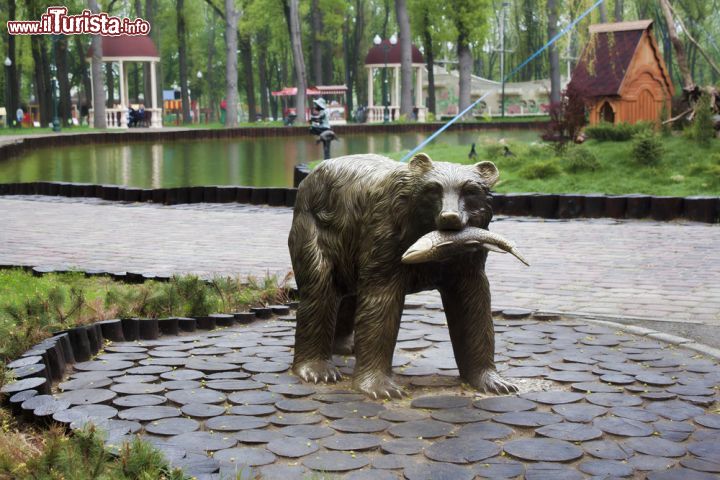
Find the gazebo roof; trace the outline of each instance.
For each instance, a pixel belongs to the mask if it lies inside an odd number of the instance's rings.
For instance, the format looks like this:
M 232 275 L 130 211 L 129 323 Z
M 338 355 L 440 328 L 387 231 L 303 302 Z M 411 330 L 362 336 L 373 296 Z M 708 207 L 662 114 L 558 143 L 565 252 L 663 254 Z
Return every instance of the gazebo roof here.
M 141 35 L 139 36 L 119 35 L 121 36 L 102 36 L 102 46 L 103 58 L 121 58 L 129 60 L 134 59 L 146 59 L 150 58 L 159 59 L 160 56 L 154 43 L 150 37 Z M 92 57 L 92 47 L 88 49 L 87 57 Z
M 385 54 L 385 48 L 389 47 L 387 54 L 387 64 L 389 65 L 393 64 L 398 65 L 401 63 L 401 50 L 399 42 L 393 46 L 386 38 L 380 45 L 375 45 L 369 50 L 365 60 L 365 65 L 383 65 L 386 63 Z M 424 63 L 424 57 L 418 48 L 413 43 L 411 46 L 411 58 L 413 64 L 420 64 Z

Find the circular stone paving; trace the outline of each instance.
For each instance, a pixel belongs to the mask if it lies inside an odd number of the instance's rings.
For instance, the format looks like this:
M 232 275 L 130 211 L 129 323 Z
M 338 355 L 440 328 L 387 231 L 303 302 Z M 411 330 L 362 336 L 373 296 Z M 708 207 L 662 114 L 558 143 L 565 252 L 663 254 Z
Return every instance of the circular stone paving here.
M 218 330 L 186 333 L 176 337 L 111 343 L 91 361 L 69 366 L 69 374 L 47 394 L 45 377 L 24 377 L 3 387 L 13 405 L 25 412 L 79 429 L 91 422 L 108 431 L 108 444 L 143 435 L 165 454 L 170 463 L 199 478 L 231 477 L 240 471 L 242 478 L 322 478 L 323 471 L 349 480 L 394 478 L 417 479 L 510 478 L 542 479 L 609 478 L 716 478 L 720 471 L 720 415 L 716 413 L 720 370 L 717 364 L 692 352 L 585 322 L 509 315 L 496 321 L 496 364 L 499 372 L 519 386 L 517 395 L 476 394 L 460 383 L 445 319 L 439 305 L 415 305 L 404 313 L 394 362 L 394 379 L 409 394 L 402 399 L 374 401 L 352 390 L 350 377 L 356 360 L 351 356 L 332 357 L 346 377 L 338 384 L 306 384 L 290 371 L 294 333 L 293 320 L 272 318 Z M 10 368 L 22 369 L 41 361 L 34 357 L 24 357 Z

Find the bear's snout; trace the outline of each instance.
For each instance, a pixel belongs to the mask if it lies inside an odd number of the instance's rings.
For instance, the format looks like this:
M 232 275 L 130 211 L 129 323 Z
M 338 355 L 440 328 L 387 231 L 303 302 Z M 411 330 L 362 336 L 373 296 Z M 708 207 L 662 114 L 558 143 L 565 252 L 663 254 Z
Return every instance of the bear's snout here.
M 463 230 L 465 222 L 463 221 L 463 217 L 460 212 L 456 211 L 449 211 L 441 211 L 438 216 L 436 221 L 437 229 L 440 230 Z

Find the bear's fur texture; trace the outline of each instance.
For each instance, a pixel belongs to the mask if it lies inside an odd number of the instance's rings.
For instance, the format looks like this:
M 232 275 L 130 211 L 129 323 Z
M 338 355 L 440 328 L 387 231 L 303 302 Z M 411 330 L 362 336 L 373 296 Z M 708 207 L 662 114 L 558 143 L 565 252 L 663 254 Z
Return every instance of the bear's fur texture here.
M 406 294 L 431 289 L 440 290 L 460 377 L 479 390 L 500 393 L 516 392 L 516 387 L 497 375 L 494 363 L 494 332 L 491 314 L 489 285 L 484 272 L 487 250 L 482 250 L 438 262 L 410 265 L 401 264 L 402 253 L 421 236 L 433 230 L 459 230 L 468 225 L 487 229 L 492 216 L 490 189 L 498 179 L 498 170 L 492 162 L 482 162 L 470 166 L 432 161 L 426 154 L 418 154 L 406 165 L 381 156 L 368 154 L 342 157 L 322 162 L 299 186 L 289 241 L 290 253 L 300 296 L 297 320 L 293 369 L 304 381 L 337 381 L 341 376 L 331 359 L 332 353 L 356 353 L 353 386 L 373 397 L 400 397 L 403 391 L 391 378 L 391 365 Z

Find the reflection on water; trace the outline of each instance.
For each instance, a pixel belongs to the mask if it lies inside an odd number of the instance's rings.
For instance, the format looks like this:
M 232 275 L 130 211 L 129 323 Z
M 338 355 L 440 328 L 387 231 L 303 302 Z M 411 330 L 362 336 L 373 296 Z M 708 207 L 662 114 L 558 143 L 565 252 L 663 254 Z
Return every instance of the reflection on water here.
M 96 145 L 39 149 L 21 157 L 0 161 L 0 182 L 60 181 L 101 184 L 118 184 L 144 188 L 208 185 L 292 186 L 294 165 L 318 159 L 321 155 L 321 146 L 316 144 L 313 136 L 306 137 L 283 137 L 238 139 L 182 141 L 159 143 L 142 142 L 125 145 Z M 409 133 L 396 134 L 367 134 L 342 136 L 339 142 L 333 142 L 332 156 L 361 153 L 395 152 L 412 149 L 427 137 L 428 133 Z M 449 145 L 466 145 L 490 138 L 507 138 L 530 141 L 538 139 L 538 133 L 533 131 L 445 132 L 440 140 Z

